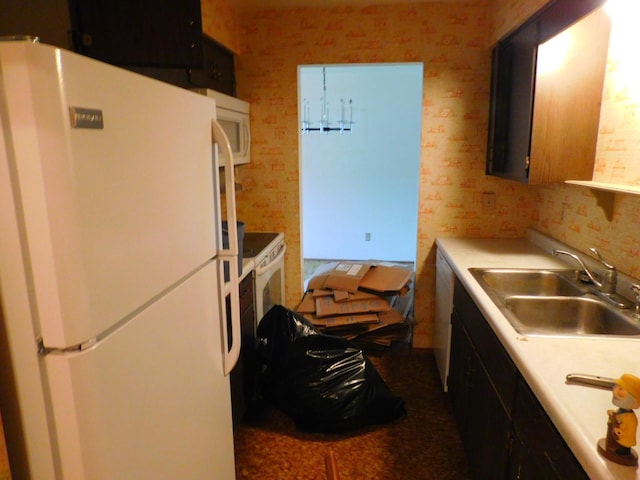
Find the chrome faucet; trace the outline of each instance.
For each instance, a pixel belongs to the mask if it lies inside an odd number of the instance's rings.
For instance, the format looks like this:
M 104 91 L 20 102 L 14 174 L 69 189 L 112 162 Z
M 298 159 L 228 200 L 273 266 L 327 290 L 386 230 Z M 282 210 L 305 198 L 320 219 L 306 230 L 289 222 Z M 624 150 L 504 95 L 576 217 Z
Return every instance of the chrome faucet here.
M 590 251 L 594 253 L 606 269 L 601 276 L 603 281 L 599 281 L 593 273 L 592 273 L 579 256 L 568 251 L 556 249 L 552 250 L 552 254 L 555 255 L 563 254 L 569 256 L 578 262 L 592 283 L 597 287 L 600 292 L 607 294 L 615 294 L 617 286 L 617 271 L 615 267 L 604 260 L 597 249 L 591 246 Z
M 633 316 L 637 319 L 640 319 L 640 285 L 634 283 L 631 287 L 636 296 L 635 299 L 635 304 Z

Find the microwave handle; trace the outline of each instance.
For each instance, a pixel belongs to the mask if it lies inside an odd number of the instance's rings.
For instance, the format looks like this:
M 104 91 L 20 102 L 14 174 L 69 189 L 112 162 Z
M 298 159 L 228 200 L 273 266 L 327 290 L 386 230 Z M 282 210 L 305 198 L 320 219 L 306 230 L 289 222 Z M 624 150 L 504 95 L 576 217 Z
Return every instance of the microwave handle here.
M 245 135 L 243 136 L 244 142 L 242 156 L 246 156 L 249 152 L 250 147 L 251 139 L 250 129 L 248 123 L 244 122 L 242 122 L 242 128 L 244 131 Z

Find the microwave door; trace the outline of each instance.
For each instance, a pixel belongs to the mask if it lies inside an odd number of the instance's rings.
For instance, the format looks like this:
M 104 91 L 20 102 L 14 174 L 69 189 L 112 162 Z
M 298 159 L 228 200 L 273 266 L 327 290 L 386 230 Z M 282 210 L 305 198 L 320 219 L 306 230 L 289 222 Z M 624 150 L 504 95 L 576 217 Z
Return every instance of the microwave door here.
M 217 118 L 219 124 L 220 124 L 226 135 L 230 145 L 232 154 L 235 155 L 241 153 L 241 142 L 242 126 L 239 122 L 222 118 Z M 220 154 L 226 156 L 222 151 Z
M 249 125 L 248 114 L 239 113 L 234 111 L 221 108 L 217 109 L 217 120 L 225 133 L 230 145 L 234 165 L 245 164 L 250 162 L 250 129 Z M 227 154 L 221 151 L 220 156 L 221 164 L 226 166 L 227 158 Z

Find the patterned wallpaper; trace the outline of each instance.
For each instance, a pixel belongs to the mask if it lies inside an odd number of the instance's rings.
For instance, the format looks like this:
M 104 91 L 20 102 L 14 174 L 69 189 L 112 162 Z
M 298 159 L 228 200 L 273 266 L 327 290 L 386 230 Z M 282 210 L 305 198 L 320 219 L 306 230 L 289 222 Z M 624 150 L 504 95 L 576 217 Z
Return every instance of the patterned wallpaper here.
M 201 0 L 202 25 L 204 33 L 218 41 L 236 54 L 240 53 L 238 35 L 237 15 L 231 3 L 234 0 Z
M 255 12 L 229 12 L 228 25 L 239 25 L 237 71 L 239 96 L 252 102 L 252 164 L 236 168 L 244 190 L 238 193 L 238 215 L 253 228 L 285 231 L 289 247 L 286 258 L 287 306 L 294 307 L 302 296 L 300 233 L 297 73 L 297 65 L 331 63 L 424 62 L 424 76 L 417 269 L 415 347 L 430 347 L 435 283 L 435 240 L 438 236 L 521 237 L 530 225 L 583 251 L 597 245 L 609 260 L 631 275 L 640 276 L 640 248 L 634 235 L 640 222 L 640 205 L 636 196 L 616 195 L 613 220 L 609 221 L 588 189 L 562 185 L 532 187 L 484 175 L 490 72 L 490 45 L 544 4 L 545 0 L 481 0 L 455 4 L 423 3 L 391 6 L 343 7 L 280 10 L 266 9 Z M 496 192 L 496 210 L 484 211 L 481 205 L 482 192 Z M 208 0 L 215 5 L 226 0 Z
M 640 196 L 604 193 L 605 201 L 612 202 L 612 218 L 609 218 L 607 211 L 600 207 L 592 191 L 586 188 L 566 185 L 554 185 L 538 188 L 537 199 L 539 206 L 532 220 L 531 226 L 584 252 L 593 246 L 597 247 L 608 261 L 617 266 L 619 270 L 635 278 L 640 278 Z M 625 10 L 621 18 L 632 19 L 631 25 L 620 25 L 619 17 L 612 19 L 612 30 L 605 82 L 593 180 L 601 182 L 640 186 L 640 165 L 637 155 L 640 151 L 640 76 L 632 46 L 640 40 L 635 16 Z M 507 25 L 517 25 L 547 1 L 538 0 L 495 0 L 496 11 L 494 17 Z M 503 28 L 493 34 L 492 41 L 498 39 L 507 29 Z
M 476 1 L 457 5 L 432 3 L 395 6 L 343 7 L 316 9 L 266 10 L 251 14 L 241 12 L 239 16 L 241 51 L 237 64 L 238 94 L 252 103 L 252 163 L 237 170 L 244 189 L 238 196 L 238 215 L 254 228 L 271 228 L 285 231 L 289 246 L 287 257 L 287 305 L 294 306 L 301 297 L 297 67 L 302 64 L 400 62 L 424 62 L 424 80 L 417 272 L 415 345 L 430 345 L 435 271 L 434 238 L 445 235 L 519 237 L 530 223 L 535 209 L 535 195 L 524 186 L 484 175 L 490 67 L 490 49 L 486 46 L 490 27 L 488 2 Z M 492 212 L 483 212 L 480 198 L 484 191 L 497 192 L 497 209 Z M 512 205 L 520 209 L 517 215 L 510 214 Z

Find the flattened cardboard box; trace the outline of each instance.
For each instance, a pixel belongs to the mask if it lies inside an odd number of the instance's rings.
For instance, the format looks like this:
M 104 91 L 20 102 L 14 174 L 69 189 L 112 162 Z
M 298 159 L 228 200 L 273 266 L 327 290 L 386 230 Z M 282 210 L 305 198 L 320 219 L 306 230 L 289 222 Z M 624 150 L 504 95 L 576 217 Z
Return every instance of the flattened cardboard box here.
M 320 288 L 328 289 L 351 292 L 356 292 L 361 281 L 371 267 L 371 264 L 350 262 L 340 262 L 334 269 L 326 273 L 323 286 Z
M 296 312 L 304 314 L 305 313 L 315 313 L 315 300 L 310 292 L 306 292 L 301 301 L 295 309 Z
M 366 273 L 359 283 L 359 287 L 365 289 L 380 292 L 400 291 L 408 283 L 411 278 L 412 270 L 395 266 L 377 265 L 373 265 Z
M 343 315 L 331 317 L 325 317 L 319 320 L 324 322 L 325 329 L 334 329 L 342 327 L 355 325 L 376 324 L 380 321 L 377 313 L 360 313 L 359 314 L 347 315 Z
M 353 293 L 338 291 L 333 291 L 333 297 L 336 302 L 343 302 L 360 301 L 381 298 L 379 295 L 372 293 L 361 291 L 360 290 Z
M 319 297 L 315 299 L 316 316 L 321 317 L 343 315 L 350 315 L 359 313 L 374 312 L 384 312 L 390 310 L 390 306 L 388 301 L 379 297 L 353 301 L 336 302 L 333 297 Z
M 386 312 L 380 312 L 378 315 L 379 320 L 377 324 L 368 325 L 367 331 L 357 336 L 356 338 L 359 338 L 377 331 L 380 331 L 386 329 L 390 329 L 396 326 L 402 325 L 405 321 L 405 319 L 397 310 L 393 310 L 393 309 Z

